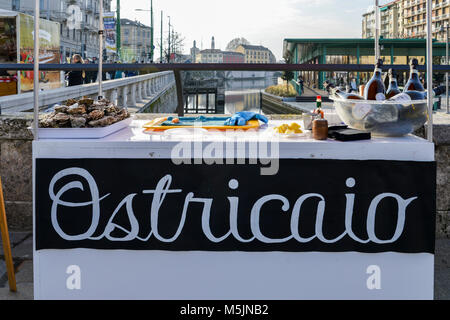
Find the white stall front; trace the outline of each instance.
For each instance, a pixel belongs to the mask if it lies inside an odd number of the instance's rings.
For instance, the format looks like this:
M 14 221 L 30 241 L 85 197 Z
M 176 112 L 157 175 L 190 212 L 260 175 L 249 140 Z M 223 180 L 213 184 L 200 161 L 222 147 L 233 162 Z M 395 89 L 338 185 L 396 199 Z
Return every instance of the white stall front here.
M 291 138 L 274 135 L 272 128 L 284 122 L 274 121 L 256 131 L 227 133 L 198 131 L 145 133 L 143 127 L 146 121 L 134 120 L 129 127 L 101 139 L 41 139 L 33 142 L 34 212 L 34 287 L 36 299 L 126 299 L 211 300 L 386 299 L 433 299 L 436 171 L 433 144 L 413 135 L 397 138 L 376 138 L 355 142 L 317 141 L 306 135 Z

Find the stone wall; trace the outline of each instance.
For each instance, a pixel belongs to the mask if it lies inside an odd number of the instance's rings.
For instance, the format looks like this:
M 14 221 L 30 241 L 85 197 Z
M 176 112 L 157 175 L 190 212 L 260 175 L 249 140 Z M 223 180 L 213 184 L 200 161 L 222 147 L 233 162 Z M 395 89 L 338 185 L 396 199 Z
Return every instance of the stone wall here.
M 144 108 L 141 112 L 146 113 L 175 113 L 177 109 L 177 103 L 178 105 L 177 96 L 177 91 L 175 86 L 173 86 L 167 90 L 159 97 L 153 102 L 149 105 Z
M 436 218 L 437 222 L 437 237 L 444 238 L 450 238 L 450 186 L 449 182 L 450 168 L 450 115 L 440 112 L 433 115 L 433 140 L 435 144 L 435 154 L 437 165 L 437 214 Z M 419 136 L 425 138 L 427 127 L 425 127 L 415 133 Z
M 20 231 L 27 231 L 32 230 L 32 145 L 33 136 L 31 131 L 27 129 L 32 124 L 32 116 L 0 116 L 0 173 L 4 193 L 7 218 L 9 229 Z

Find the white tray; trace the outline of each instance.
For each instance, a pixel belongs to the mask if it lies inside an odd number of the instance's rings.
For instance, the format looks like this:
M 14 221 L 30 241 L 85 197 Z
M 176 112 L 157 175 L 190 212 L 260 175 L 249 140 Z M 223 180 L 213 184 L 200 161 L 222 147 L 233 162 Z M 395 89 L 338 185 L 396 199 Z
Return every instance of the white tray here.
M 100 139 L 119 131 L 129 126 L 132 121 L 131 117 L 106 127 L 92 128 L 38 128 L 39 139 Z M 34 131 L 32 127 L 30 129 Z

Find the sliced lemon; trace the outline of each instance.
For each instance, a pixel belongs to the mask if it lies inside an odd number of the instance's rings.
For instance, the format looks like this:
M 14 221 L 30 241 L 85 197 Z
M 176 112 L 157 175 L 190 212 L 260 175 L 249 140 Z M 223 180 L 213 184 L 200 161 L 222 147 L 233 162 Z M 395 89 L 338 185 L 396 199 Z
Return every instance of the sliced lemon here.
M 301 126 L 297 123 L 293 123 L 288 127 L 292 130 L 297 130 L 301 128 Z

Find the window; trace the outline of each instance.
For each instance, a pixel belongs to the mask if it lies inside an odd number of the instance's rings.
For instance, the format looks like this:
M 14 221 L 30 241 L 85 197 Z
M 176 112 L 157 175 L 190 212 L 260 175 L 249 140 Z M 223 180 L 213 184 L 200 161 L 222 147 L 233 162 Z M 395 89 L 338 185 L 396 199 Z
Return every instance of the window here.
M 19 11 L 20 9 L 20 0 L 12 0 L 12 10 L 15 11 Z

